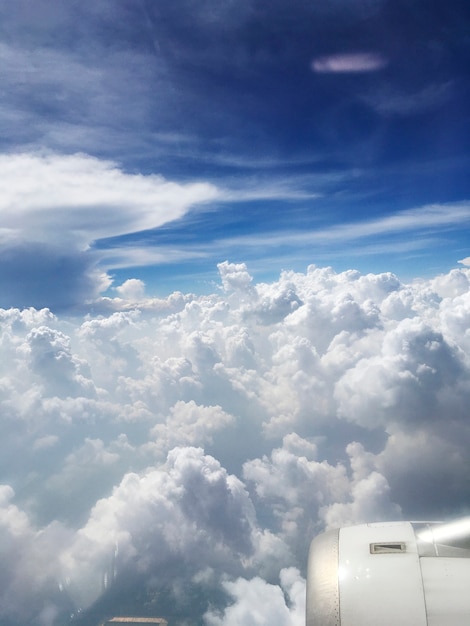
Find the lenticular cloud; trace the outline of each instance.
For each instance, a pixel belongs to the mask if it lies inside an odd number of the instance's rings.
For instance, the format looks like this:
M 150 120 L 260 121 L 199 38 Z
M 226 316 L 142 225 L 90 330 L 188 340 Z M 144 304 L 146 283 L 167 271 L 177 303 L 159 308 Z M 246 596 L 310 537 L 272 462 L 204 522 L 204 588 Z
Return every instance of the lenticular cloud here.
M 133 290 L 134 309 L 121 298 L 94 303 L 96 313 L 82 319 L 56 317 L 46 309 L 0 310 L 1 469 L 0 506 L 1 550 L 0 621 L 4 624 L 94 624 L 110 613 L 165 614 L 174 624 L 229 625 L 239 623 L 297 625 L 303 623 L 303 589 L 308 545 L 314 534 L 326 528 L 374 520 L 441 517 L 462 514 L 469 497 L 470 313 L 470 269 L 463 268 L 435 278 L 407 285 L 391 274 L 370 275 L 311 267 L 304 273 L 284 272 L 275 283 L 255 283 L 245 264 L 220 264 L 221 287 L 212 295 L 171 294 L 165 302 L 144 298 L 144 284 Z

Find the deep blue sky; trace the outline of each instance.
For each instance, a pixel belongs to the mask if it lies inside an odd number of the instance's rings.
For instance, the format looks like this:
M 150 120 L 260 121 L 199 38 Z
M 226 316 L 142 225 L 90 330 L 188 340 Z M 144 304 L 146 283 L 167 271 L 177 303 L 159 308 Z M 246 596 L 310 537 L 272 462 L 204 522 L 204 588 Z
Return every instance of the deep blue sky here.
M 220 261 L 246 262 L 257 277 L 274 277 L 282 269 L 304 270 L 310 263 L 366 271 L 393 271 L 405 279 L 447 271 L 469 256 L 470 197 L 469 164 L 470 7 L 466 1 L 398 0 L 332 0 L 327 2 L 264 0 L 175 0 L 171 2 L 145 0 L 73 2 L 19 0 L 1 3 L 2 154 L 64 157 L 77 153 L 115 165 L 125 175 L 162 175 L 167 181 L 212 183 L 219 192 L 201 205 L 189 199 L 181 213 L 140 226 L 95 232 L 88 221 L 72 231 L 86 232 L 87 255 L 76 243 L 63 247 L 71 227 L 67 222 L 55 231 L 50 209 L 43 201 L 40 218 L 50 236 L 37 241 L 32 228 L 26 237 L 21 227 L 3 240 L 2 305 L 69 305 L 98 292 L 89 268 L 104 270 L 118 285 L 130 277 L 145 280 L 149 292 L 164 293 L 176 289 L 199 291 L 207 289 Z M 34 167 L 19 173 L 21 191 L 35 197 L 37 178 Z M 69 271 L 73 283 L 59 301 L 51 277 Z M 65 188 L 61 211 L 80 204 L 80 191 Z M 119 198 L 96 200 L 96 211 L 103 203 L 120 214 Z M 55 198 L 54 172 L 46 179 Z M 26 295 L 19 295 L 18 282 L 29 285 Z M 0 226 L 11 227 L 7 217 Z M 132 198 L 126 210 L 132 212 Z

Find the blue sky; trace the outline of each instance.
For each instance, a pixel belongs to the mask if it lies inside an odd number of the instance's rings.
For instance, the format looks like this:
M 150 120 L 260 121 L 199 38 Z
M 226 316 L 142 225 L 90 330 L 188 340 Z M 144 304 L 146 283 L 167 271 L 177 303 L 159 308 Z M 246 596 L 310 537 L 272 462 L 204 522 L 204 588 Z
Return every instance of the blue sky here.
M 468 123 L 470 10 L 465 2 L 344 0 L 325 3 L 272 1 L 130 2 L 65 3 L 40 1 L 1 2 L 2 145 L 5 193 L 0 213 L 2 217 L 2 306 L 49 306 L 65 310 L 95 298 L 134 277 L 145 282 L 148 293 L 162 295 L 177 289 L 200 293 L 212 289 L 219 261 L 246 262 L 257 279 L 274 279 L 283 268 L 304 271 L 309 264 L 367 271 L 393 271 L 405 280 L 447 271 L 469 256 L 470 193 L 468 176 L 470 128 Z M 133 219 L 150 184 L 156 195 L 144 221 Z M 176 185 L 171 203 L 160 206 L 158 185 L 163 181 Z M 39 180 L 45 188 L 32 228 L 29 201 L 37 195 Z M 100 229 L 88 218 L 94 213 L 113 212 L 120 227 L 109 217 Z M 8 171 L 18 154 L 30 161 Z M 201 196 L 185 187 L 196 183 L 206 187 Z M 72 177 L 57 186 L 65 167 Z M 104 192 L 92 197 L 95 186 Z

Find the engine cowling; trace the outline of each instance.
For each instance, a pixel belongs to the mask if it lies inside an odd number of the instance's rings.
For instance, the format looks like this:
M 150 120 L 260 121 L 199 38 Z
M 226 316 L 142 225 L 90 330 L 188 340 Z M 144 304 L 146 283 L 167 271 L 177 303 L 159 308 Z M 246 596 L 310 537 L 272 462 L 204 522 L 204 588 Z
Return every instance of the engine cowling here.
M 308 566 L 306 626 L 470 626 L 470 517 L 449 524 L 414 522 L 374 523 L 331 530 L 316 537 L 311 543 Z

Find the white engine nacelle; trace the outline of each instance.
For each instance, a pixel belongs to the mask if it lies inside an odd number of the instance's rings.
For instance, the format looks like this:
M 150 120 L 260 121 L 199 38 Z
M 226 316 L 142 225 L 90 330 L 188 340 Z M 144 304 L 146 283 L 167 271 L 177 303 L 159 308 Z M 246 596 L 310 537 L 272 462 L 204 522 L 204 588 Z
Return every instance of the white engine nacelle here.
M 377 523 L 342 528 L 324 533 L 316 537 L 311 544 L 308 564 L 306 626 L 470 626 L 470 517 L 447 524 L 412 522 Z

